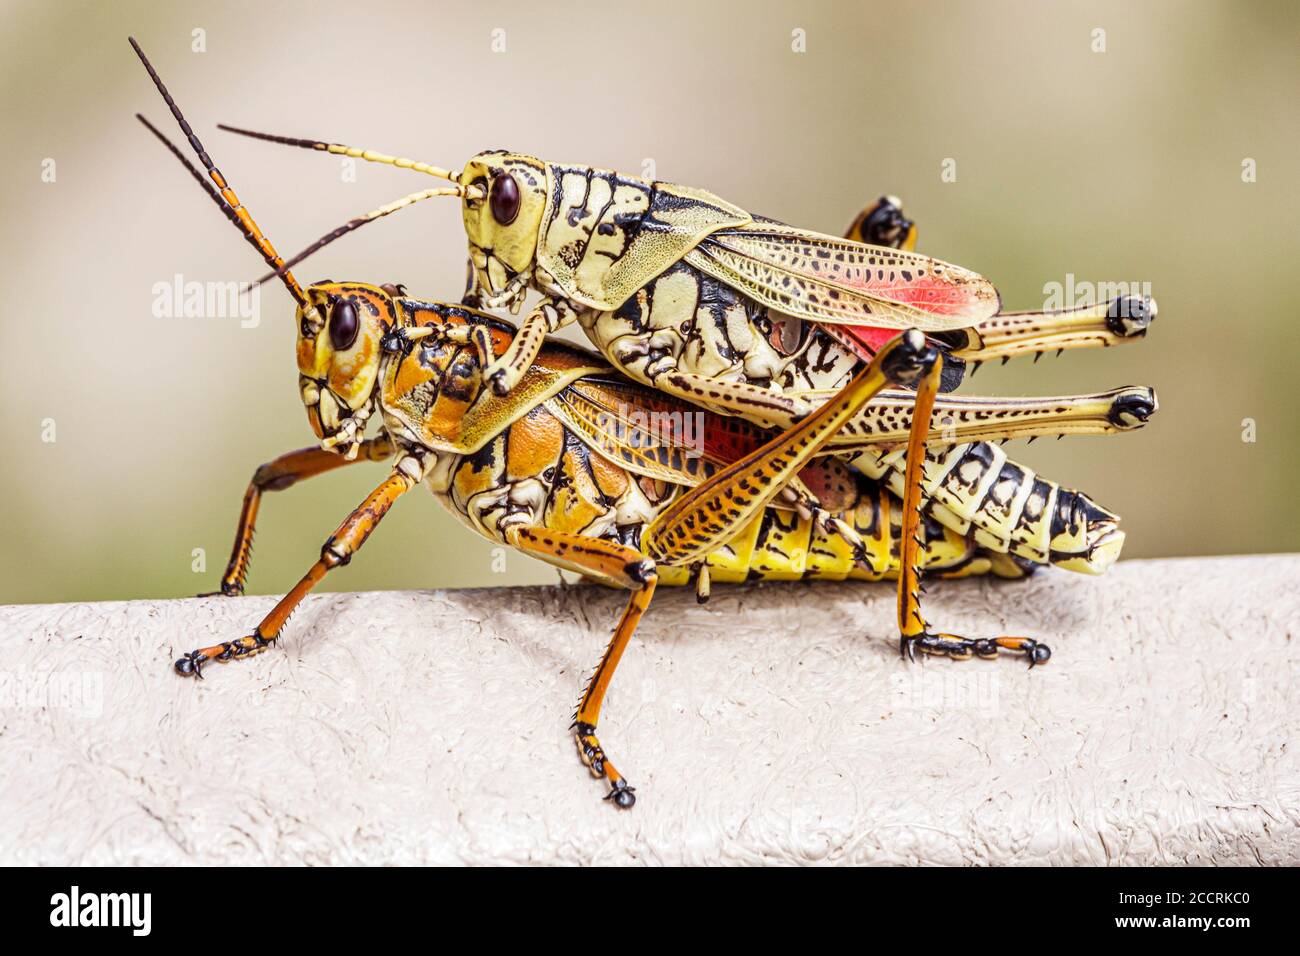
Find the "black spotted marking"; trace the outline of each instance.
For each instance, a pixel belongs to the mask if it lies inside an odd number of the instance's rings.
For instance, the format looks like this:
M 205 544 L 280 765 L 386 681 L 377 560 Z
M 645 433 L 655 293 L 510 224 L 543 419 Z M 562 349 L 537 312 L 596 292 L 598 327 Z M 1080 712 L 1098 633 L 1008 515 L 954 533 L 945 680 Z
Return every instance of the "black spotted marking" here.
M 1032 532 L 1033 528 L 1041 521 L 1052 495 L 1053 487 L 1049 482 L 1036 477 L 1031 491 L 1026 501 L 1020 517 L 1016 524 L 1016 531 Z

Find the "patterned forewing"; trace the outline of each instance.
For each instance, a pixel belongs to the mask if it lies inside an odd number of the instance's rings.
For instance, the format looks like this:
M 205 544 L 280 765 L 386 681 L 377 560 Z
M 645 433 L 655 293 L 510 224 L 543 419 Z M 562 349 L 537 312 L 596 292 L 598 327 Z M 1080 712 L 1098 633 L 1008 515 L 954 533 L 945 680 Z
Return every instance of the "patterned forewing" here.
M 686 261 L 771 308 L 811 321 L 899 328 L 914 327 L 930 333 L 969 327 L 995 314 L 1001 302 L 992 283 L 970 270 L 910 252 L 861 244 L 848 240 L 799 230 L 782 224 L 763 222 L 713 233 L 686 256 Z

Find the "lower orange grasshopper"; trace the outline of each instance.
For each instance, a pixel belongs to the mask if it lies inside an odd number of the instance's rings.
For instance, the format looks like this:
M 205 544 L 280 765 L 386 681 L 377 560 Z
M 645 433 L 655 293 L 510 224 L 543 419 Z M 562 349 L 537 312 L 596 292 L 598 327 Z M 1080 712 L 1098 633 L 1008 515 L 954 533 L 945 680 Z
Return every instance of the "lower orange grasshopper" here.
M 473 308 L 414 300 L 398 286 L 326 282 L 302 288 L 206 152 L 135 40 L 131 42 L 208 176 L 142 116 L 137 116 L 178 158 L 279 277 L 297 305 L 297 360 L 301 395 L 320 445 L 284 455 L 258 469 L 246 495 L 222 593 L 242 594 L 261 495 L 356 461 L 392 461 L 388 475 L 324 542 L 319 559 L 248 635 L 187 653 L 174 663 L 179 674 L 201 677 L 204 664 L 254 655 L 276 641 L 299 602 L 333 569 L 347 564 L 398 499 L 421 482 L 473 531 L 594 581 L 631 591 L 628 604 L 578 704 L 572 728 L 583 763 L 611 784 L 607 798 L 622 808 L 635 804 L 634 790 L 611 762 L 595 732 L 601 707 L 616 666 L 659 584 L 694 584 L 706 596 L 710 580 L 741 581 L 754 578 L 897 579 L 901 647 L 958 657 L 1021 653 L 1034 665 L 1051 656 L 1047 646 L 1022 636 L 974 640 L 928 631 L 919 607 L 920 572 L 1023 574 L 1031 562 L 981 548 L 976 530 L 961 535 L 923 516 L 923 464 L 940 374 L 939 352 L 913 329 L 891 339 L 841 392 L 784 432 L 703 410 L 621 377 L 602 357 L 572 346 L 547 341 L 516 387 L 503 396 L 485 385 L 483 356 L 505 355 L 515 335 L 513 327 Z M 1118 552 L 1116 518 L 1075 492 L 1079 549 L 1045 555 L 1043 560 L 1098 570 Z M 844 431 L 887 384 L 916 389 L 910 422 L 895 433 L 855 438 Z M 881 446 L 906 444 L 901 503 L 884 485 L 840 465 L 840 453 Z M 693 458 L 679 435 L 648 434 L 641 423 L 663 414 L 698 416 L 703 443 Z M 839 481 L 835 495 L 804 496 L 798 488 L 825 485 Z M 366 440 L 360 432 L 377 411 L 380 435 Z M 829 498 L 837 502 L 834 515 L 819 511 Z M 1097 430 L 1105 430 L 1105 408 L 1098 410 Z

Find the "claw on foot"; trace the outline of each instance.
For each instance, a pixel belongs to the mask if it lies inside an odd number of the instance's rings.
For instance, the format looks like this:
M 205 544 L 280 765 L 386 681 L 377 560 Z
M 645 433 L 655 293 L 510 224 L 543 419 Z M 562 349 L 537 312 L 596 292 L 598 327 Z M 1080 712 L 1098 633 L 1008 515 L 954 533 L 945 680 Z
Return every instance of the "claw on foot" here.
M 636 803 L 635 789 L 628 785 L 625 780 L 618 780 L 612 787 L 609 793 L 605 796 L 604 800 L 612 800 L 619 807 L 625 809 L 631 808 Z
M 193 676 L 202 680 L 201 666 L 208 659 L 199 651 L 192 651 L 175 661 L 174 666 L 177 673 L 182 676 Z

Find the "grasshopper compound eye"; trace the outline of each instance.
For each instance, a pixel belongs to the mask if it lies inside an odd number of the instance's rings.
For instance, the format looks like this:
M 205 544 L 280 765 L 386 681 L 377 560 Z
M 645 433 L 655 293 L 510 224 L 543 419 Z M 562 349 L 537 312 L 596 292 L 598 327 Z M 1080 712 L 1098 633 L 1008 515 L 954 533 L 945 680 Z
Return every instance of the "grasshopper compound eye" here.
M 355 343 L 359 329 L 359 323 L 356 309 L 351 301 L 340 301 L 332 307 L 329 323 L 329 332 L 331 345 L 335 351 L 346 351 Z
M 515 179 L 508 173 L 501 173 L 495 177 L 492 183 L 490 195 L 490 208 L 494 219 L 501 225 L 508 225 L 516 219 L 520 209 L 520 193 Z

